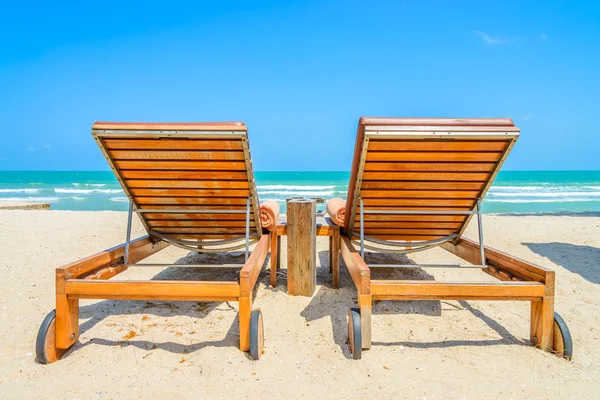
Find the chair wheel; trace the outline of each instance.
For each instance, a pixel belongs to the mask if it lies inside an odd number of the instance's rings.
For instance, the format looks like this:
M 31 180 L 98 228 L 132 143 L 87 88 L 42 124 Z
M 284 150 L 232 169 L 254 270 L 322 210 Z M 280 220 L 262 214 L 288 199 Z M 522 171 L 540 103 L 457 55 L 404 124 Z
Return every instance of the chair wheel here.
M 39 364 L 47 364 L 52 363 L 59 359 L 69 349 L 57 349 L 55 345 L 55 310 L 52 310 L 45 318 L 40 326 L 36 340 L 36 359 Z
M 354 359 L 361 359 L 362 353 L 362 341 L 361 324 L 360 313 L 359 309 L 355 308 L 351 308 L 348 317 L 348 332 L 350 348 Z
M 555 312 L 554 314 L 553 347 L 554 351 L 559 355 L 564 358 L 568 360 L 572 360 L 573 350 L 573 344 L 571 335 L 568 327 L 565 321 L 559 314 Z
M 264 333 L 262 313 L 261 313 L 260 309 L 256 309 L 251 312 L 250 331 L 250 354 L 253 360 L 259 360 L 261 356 L 264 351 Z

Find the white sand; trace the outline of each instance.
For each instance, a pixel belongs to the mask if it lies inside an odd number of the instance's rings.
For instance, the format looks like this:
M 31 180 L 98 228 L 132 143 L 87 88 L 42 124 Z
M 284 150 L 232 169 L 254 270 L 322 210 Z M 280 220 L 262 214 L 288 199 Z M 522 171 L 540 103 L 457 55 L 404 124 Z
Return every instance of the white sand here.
M 118 212 L 0 211 L 0 238 L 4 244 L 0 268 L 5 280 L 0 299 L 0 398 L 294 398 L 412 398 L 425 399 L 468 398 L 600 398 L 600 218 L 560 216 L 485 216 L 486 244 L 525 259 L 557 270 L 556 309 L 569 324 L 576 345 L 572 363 L 529 346 L 529 304 L 513 302 L 459 302 L 449 301 L 379 302 L 374 305 L 372 349 L 364 352 L 362 361 L 351 360 L 348 348 L 346 314 L 354 302 L 357 295 L 345 267 L 341 267 L 341 290 L 331 290 L 326 238 L 319 238 L 319 285 L 314 298 L 290 297 L 286 294 L 284 269 L 275 289 L 268 288 L 268 273 L 262 272 L 255 305 L 262 309 L 265 322 L 266 352 L 259 362 L 252 361 L 238 349 L 237 303 L 212 303 L 81 301 L 81 339 L 65 357 L 52 365 L 35 364 L 34 343 L 40 322 L 54 306 L 54 268 L 123 242 L 126 215 Z M 386 276 L 450 279 L 493 280 L 477 270 L 453 272 L 381 271 Z M 150 278 L 154 276 L 188 279 L 215 275 L 214 271 L 195 272 L 187 269 L 167 271 L 135 269 L 127 271 L 118 278 Z M 455 258 L 441 249 L 413 256 L 417 262 L 452 262 Z M 155 262 L 172 262 L 187 256 L 184 250 L 169 248 L 147 260 Z M 466 236 L 476 237 L 475 226 L 470 226 Z M 134 232 L 141 235 L 144 231 L 137 225 Z

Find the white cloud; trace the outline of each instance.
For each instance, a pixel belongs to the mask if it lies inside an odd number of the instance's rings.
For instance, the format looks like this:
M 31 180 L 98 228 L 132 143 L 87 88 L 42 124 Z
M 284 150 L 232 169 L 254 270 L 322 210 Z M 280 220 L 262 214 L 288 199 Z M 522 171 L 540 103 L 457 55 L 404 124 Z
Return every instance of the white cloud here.
M 489 45 L 497 45 L 504 44 L 506 43 L 506 39 L 491 36 L 481 31 L 476 31 L 476 32 L 485 43 Z
M 522 118 L 525 120 L 529 120 L 533 117 L 530 115 L 526 115 Z
M 46 144 L 42 147 L 46 148 L 50 148 L 52 146 L 50 144 Z
M 36 151 L 39 149 L 36 147 L 34 147 L 30 145 L 31 146 L 26 147 L 26 150 L 29 151 Z
M 545 33 L 541 33 L 540 35 L 540 39 L 545 40 L 548 38 L 546 34 Z

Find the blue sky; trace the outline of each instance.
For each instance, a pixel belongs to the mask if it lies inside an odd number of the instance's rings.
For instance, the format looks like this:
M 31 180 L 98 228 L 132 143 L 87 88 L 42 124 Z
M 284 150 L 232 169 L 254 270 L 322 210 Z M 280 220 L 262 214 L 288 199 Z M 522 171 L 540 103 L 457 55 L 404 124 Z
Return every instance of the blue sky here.
M 596 119 L 600 89 L 600 2 L 535 1 L 475 2 L 344 1 L 166 2 L 100 2 L 4 4 L 0 16 L 0 170 L 101 170 L 108 169 L 89 132 L 94 120 L 137 121 L 243 121 L 248 125 L 255 170 L 349 170 L 357 122 L 360 116 L 478 117 L 512 117 L 523 133 L 504 169 L 600 169 L 600 136 Z

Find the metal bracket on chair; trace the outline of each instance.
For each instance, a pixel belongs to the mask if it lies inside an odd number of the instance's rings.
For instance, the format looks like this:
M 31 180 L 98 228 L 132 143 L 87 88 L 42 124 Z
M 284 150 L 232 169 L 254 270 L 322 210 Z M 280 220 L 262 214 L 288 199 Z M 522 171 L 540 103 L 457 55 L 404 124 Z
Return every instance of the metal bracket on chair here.
M 129 263 L 129 254 L 131 238 L 132 219 L 133 211 L 133 200 L 131 197 L 129 200 L 128 217 L 127 224 L 126 239 L 125 248 L 124 259 L 124 263 L 127 264 Z
M 157 213 L 180 214 L 240 214 L 245 213 L 246 217 L 245 226 L 245 235 L 229 239 L 214 241 L 190 240 L 178 239 L 152 230 L 149 232 L 150 236 L 163 240 L 177 247 L 192 251 L 206 253 L 219 253 L 245 248 L 245 261 L 247 261 L 249 254 L 249 247 L 258 241 L 257 234 L 250 234 L 251 197 L 247 199 L 246 210 L 201 209 L 187 209 L 183 208 L 171 209 L 135 209 L 132 197 L 130 198 L 128 215 L 124 262 L 125 264 L 129 264 L 129 251 L 131 240 L 131 233 L 132 217 L 133 213 Z M 198 248 L 198 246 L 204 247 L 205 246 L 221 246 L 240 241 L 241 240 L 245 241 L 228 247 L 222 247 L 210 249 L 202 248 Z
M 249 252 L 250 228 L 250 198 L 247 199 L 246 212 L 246 223 L 245 244 L 245 260 L 246 262 L 248 260 Z
M 363 198 L 359 198 L 360 206 L 360 234 L 353 233 L 352 236 L 359 236 L 359 241 L 351 241 L 355 244 L 360 245 L 360 253 L 362 258 L 364 258 L 365 252 L 365 248 L 370 250 L 404 254 L 426 250 L 459 237 L 456 233 L 438 239 L 427 241 L 412 242 L 400 241 L 391 241 L 373 238 L 365 235 L 364 230 L 364 214 L 380 214 L 403 215 L 470 215 L 477 214 L 478 220 L 479 237 L 481 261 L 481 265 L 485 265 L 485 254 L 483 240 L 483 234 L 481 204 L 480 199 L 477 199 L 477 205 L 476 210 L 468 211 L 446 210 L 364 210 Z M 380 248 L 364 243 L 366 241 L 381 245 L 395 247 L 405 247 L 402 249 L 388 249 Z

